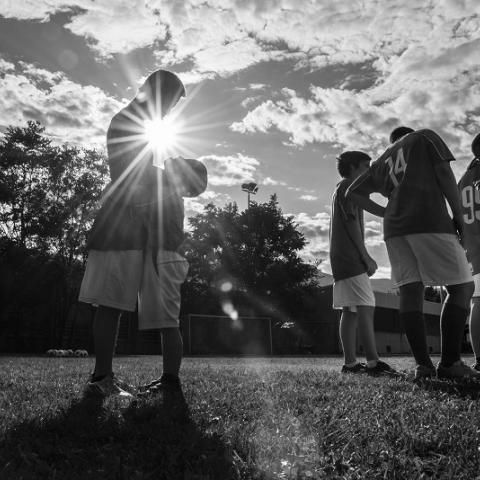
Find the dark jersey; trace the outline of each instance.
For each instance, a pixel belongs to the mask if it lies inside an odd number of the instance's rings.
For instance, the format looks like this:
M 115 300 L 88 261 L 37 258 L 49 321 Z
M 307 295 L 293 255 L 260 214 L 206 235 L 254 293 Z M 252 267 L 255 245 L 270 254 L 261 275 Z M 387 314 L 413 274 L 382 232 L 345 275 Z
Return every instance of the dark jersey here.
M 474 275 L 480 273 L 480 178 L 480 159 L 475 159 L 470 164 L 458 184 L 461 200 L 464 222 L 464 226 L 463 235 L 464 245 L 469 262 L 472 263 Z
M 177 250 L 184 238 L 183 227 L 184 217 L 183 198 L 177 195 L 167 182 L 161 169 L 154 167 L 152 155 L 142 134 L 141 124 L 135 120 L 138 116 L 131 104 L 113 117 L 107 135 L 108 159 L 111 181 L 104 196 L 103 204 L 96 216 L 87 245 L 89 249 L 106 250 L 140 250 L 150 247 L 156 249 Z
M 337 281 L 359 275 L 367 271 L 366 266 L 362 260 L 358 248 L 349 234 L 347 228 L 347 223 L 352 223 L 359 229 L 364 239 L 364 229 L 363 210 L 345 198 L 345 193 L 352 181 L 344 178 L 337 186 L 332 199 L 332 210 L 330 226 L 330 259 L 333 277 Z
M 370 165 L 369 170 L 356 179 L 348 191 L 366 195 L 377 192 L 388 198 L 384 219 L 384 235 L 385 239 L 398 236 L 421 233 L 450 233 L 455 234 L 453 223 L 447 209 L 446 199 L 436 179 L 435 164 L 453 161 L 454 157 L 442 139 L 433 131 L 425 129 L 413 132 L 403 137 L 392 145 L 375 161 Z

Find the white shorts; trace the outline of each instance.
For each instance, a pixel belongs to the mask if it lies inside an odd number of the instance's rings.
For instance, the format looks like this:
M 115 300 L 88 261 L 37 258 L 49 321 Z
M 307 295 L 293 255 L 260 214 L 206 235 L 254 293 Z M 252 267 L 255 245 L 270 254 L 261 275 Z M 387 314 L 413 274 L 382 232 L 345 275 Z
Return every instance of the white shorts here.
M 175 252 L 165 251 L 159 251 L 157 255 L 157 263 L 158 275 L 155 270 L 151 250 L 145 254 L 141 250 L 119 251 L 107 251 L 89 250 L 86 268 L 79 294 L 79 300 L 83 302 L 110 307 L 126 311 L 135 311 L 137 300 L 139 300 L 139 330 L 178 327 L 181 298 L 180 289 L 188 272 L 188 262 L 182 256 Z
M 480 273 L 478 274 L 473 275 L 473 277 L 475 288 L 473 295 L 473 297 L 480 297 Z
M 395 237 L 385 240 L 391 266 L 393 286 L 397 287 L 416 282 L 421 282 L 427 286 L 456 285 L 472 281 L 471 269 L 467 261 L 465 252 L 455 234 L 422 233 Z
M 375 299 L 371 284 L 370 279 L 366 273 L 364 273 L 356 276 L 334 282 L 333 287 L 333 308 L 338 309 L 349 308 L 349 311 L 356 312 L 356 306 L 375 306 Z

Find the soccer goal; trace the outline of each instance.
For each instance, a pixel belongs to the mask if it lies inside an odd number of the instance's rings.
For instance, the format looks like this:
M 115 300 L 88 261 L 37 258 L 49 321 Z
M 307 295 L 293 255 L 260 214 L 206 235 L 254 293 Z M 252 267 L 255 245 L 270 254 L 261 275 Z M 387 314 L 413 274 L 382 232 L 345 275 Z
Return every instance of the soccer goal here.
M 272 331 L 271 317 L 241 317 L 234 319 L 228 316 L 189 314 L 186 319 L 186 324 L 183 329 L 184 337 L 188 335 L 188 354 L 193 355 L 273 355 Z

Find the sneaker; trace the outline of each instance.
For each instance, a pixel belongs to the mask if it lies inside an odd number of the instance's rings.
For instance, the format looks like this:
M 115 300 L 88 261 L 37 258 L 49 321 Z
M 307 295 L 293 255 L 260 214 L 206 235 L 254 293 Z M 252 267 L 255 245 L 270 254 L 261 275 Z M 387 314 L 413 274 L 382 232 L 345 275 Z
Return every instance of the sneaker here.
M 415 369 L 415 380 L 421 380 L 429 378 L 433 378 L 436 377 L 436 371 L 434 367 L 432 366 L 418 365 Z
M 161 383 L 161 378 L 157 378 L 159 379 L 156 379 L 147 384 L 139 385 L 136 389 L 140 392 L 144 392 L 156 386 Z
M 124 390 L 119 386 L 117 384 L 113 373 L 106 376 L 101 380 L 93 382 L 91 378 L 85 387 L 84 392 L 84 397 L 89 398 L 99 398 L 103 399 L 112 396 L 117 396 L 125 398 L 131 398 L 132 394 Z
M 362 363 L 357 363 L 357 364 L 351 367 L 349 367 L 345 365 L 342 366 L 341 373 L 351 373 L 355 374 L 360 373 L 365 373 L 366 366 Z
M 391 366 L 384 362 L 380 360 L 378 360 L 376 365 L 375 367 L 371 367 L 365 366 L 365 370 L 369 375 L 378 376 L 382 375 L 393 376 L 397 375 L 397 373 Z
M 137 392 L 137 388 L 130 384 L 122 380 L 115 375 L 113 375 L 113 379 L 115 384 L 121 389 L 131 394 L 131 395 L 135 395 Z
M 449 367 L 445 367 L 439 363 L 437 366 L 437 376 L 439 379 L 452 380 L 480 380 L 480 372 L 473 368 L 465 364 L 463 361 L 459 360 L 453 364 Z
M 176 382 L 161 380 L 151 382 L 150 387 L 144 390 L 138 392 L 139 397 L 144 397 L 161 393 L 181 393 L 182 391 L 181 385 L 179 381 Z

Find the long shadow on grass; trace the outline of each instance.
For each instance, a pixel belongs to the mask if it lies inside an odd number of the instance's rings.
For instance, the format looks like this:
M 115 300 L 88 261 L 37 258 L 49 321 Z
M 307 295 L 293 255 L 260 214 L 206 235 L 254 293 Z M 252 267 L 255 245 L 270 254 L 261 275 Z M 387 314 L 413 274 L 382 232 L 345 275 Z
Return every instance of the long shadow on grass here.
M 235 466 L 228 449 L 219 436 L 200 431 L 190 417 L 188 408 L 182 396 L 133 401 L 126 410 L 112 403 L 104 405 L 91 401 L 79 400 L 72 402 L 69 407 L 49 418 L 41 418 L 19 424 L 10 430 L 0 445 L 0 478 L 130 479 L 207 480 L 237 478 L 242 475 Z

